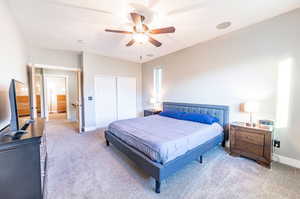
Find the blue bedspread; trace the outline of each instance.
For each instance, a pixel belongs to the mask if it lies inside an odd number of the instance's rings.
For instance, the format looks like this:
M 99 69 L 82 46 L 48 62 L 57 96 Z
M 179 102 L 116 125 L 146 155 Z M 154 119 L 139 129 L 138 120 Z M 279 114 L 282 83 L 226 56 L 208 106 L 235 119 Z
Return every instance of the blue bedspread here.
M 175 119 L 156 115 L 145 117 L 124 120 L 116 121 L 109 125 L 108 130 L 113 134 L 131 146 L 142 152 L 150 158 L 155 161 L 163 164 L 169 161 L 206 142 L 207 141 L 216 137 L 223 133 L 223 129 L 217 122 L 211 125 L 194 122 Z

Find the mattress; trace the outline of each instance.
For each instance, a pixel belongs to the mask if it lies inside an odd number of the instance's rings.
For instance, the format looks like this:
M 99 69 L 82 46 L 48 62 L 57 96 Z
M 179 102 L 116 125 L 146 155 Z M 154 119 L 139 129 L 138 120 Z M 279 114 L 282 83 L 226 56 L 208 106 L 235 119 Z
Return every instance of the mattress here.
M 194 122 L 175 119 L 157 115 L 152 115 L 152 116 L 116 121 L 111 123 L 108 128 L 111 133 L 129 145 L 143 153 L 154 161 L 164 164 L 172 160 L 194 148 L 218 136 L 223 133 L 223 129 L 217 122 L 211 125 Z

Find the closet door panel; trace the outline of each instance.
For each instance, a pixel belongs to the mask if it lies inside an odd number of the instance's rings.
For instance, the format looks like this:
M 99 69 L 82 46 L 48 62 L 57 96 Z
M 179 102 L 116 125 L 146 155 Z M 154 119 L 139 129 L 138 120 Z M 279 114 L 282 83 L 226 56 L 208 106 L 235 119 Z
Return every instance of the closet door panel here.
M 96 125 L 98 128 L 107 127 L 109 124 L 117 119 L 116 94 L 117 93 L 116 88 L 116 78 L 114 77 L 96 77 L 95 80 L 95 105 L 96 121 Z
M 136 95 L 137 97 L 136 90 L 136 78 L 130 77 L 117 77 L 117 103 L 118 111 L 117 109 L 118 115 L 118 120 L 125 119 L 133 118 L 137 116 L 136 103 Z

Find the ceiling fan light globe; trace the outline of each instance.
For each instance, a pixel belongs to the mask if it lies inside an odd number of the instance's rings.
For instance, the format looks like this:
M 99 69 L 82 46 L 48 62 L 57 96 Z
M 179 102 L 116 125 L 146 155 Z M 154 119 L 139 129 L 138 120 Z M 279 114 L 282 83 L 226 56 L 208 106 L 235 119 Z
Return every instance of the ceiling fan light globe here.
M 138 43 L 145 44 L 147 42 L 149 38 L 146 34 L 142 33 L 136 33 L 134 34 L 133 35 L 133 39 Z

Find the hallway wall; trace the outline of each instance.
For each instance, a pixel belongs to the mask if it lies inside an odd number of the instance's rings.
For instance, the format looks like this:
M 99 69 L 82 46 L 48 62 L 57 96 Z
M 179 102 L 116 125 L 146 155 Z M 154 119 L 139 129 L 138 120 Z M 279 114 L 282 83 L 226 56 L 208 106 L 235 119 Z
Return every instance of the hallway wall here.
M 71 68 L 80 68 L 80 53 L 78 52 L 73 51 L 57 50 L 42 48 L 35 47 L 31 46 L 29 50 L 30 58 L 30 63 L 37 64 L 53 66 Z

